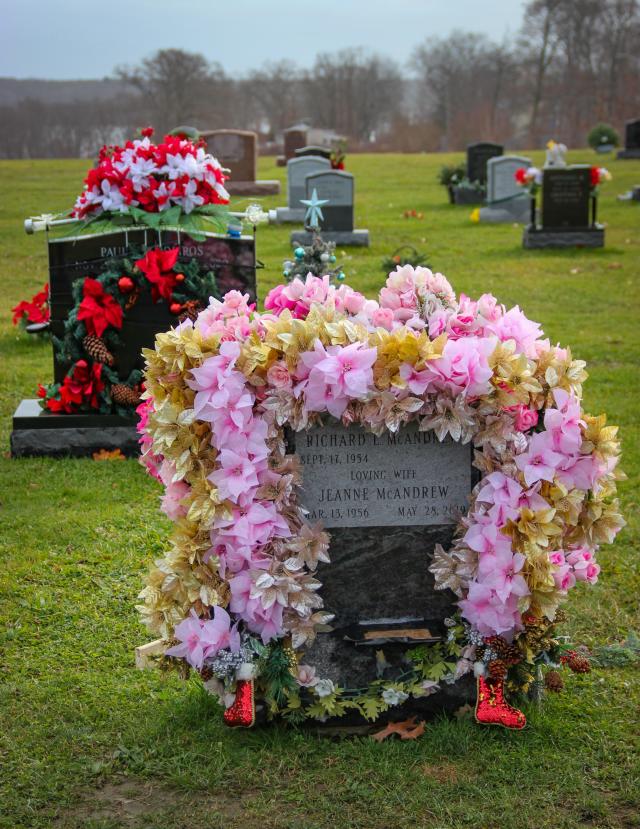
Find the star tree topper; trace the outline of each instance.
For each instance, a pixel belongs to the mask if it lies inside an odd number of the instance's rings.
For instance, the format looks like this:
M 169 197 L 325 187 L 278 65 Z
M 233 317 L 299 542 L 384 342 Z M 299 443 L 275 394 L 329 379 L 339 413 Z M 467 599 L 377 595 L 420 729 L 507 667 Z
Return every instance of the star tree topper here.
M 323 216 L 321 207 L 329 203 L 329 199 L 321 200 L 318 197 L 317 191 L 314 187 L 311 199 L 301 200 L 301 203 L 307 206 L 307 210 L 305 216 L 305 224 L 310 227 L 320 228 L 320 221 L 323 221 Z

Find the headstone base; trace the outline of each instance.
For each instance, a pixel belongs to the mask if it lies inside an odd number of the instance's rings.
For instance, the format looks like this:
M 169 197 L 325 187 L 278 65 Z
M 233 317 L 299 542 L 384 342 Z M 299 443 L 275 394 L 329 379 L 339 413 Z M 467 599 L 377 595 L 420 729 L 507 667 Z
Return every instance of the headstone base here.
M 259 181 L 226 181 L 225 186 L 230 195 L 243 196 L 247 196 L 254 195 L 259 196 L 278 195 L 280 192 L 280 182 L 277 180 L 263 180 Z
M 604 247 L 605 233 L 603 228 L 593 228 L 573 230 L 552 230 L 536 229 L 529 226 L 523 230 L 523 248 L 528 249 L 557 249 L 577 247 L 581 248 L 586 247 L 595 248 Z
M 470 205 L 485 204 L 485 196 L 483 192 L 470 187 L 453 187 L 453 200 L 456 205 Z
M 640 159 L 640 148 L 635 149 L 628 149 L 622 150 L 617 153 L 617 159 Z
M 357 229 L 352 231 L 321 231 L 321 236 L 323 240 L 334 243 L 339 246 L 348 246 L 369 247 L 370 243 L 369 231 L 364 229 Z M 293 231 L 290 238 L 292 244 L 308 245 L 312 243 L 313 237 L 312 233 L 305 231 Z
M 126 456 L 135 456 L 139 454 L 138 436 L 135 419 L 124 418 L 116 415 L 84 414 L 57 414 L 46 412 L 41 408 L 37 399 L 25 399 L 20 403 L 13 416 L 13 428 L 10 438 L 11 456 L 15 458 L 34 456 L 66 457 L 86 457 L 103 449 L 111 451 L 118 449 Z
M 304 208 L 298 208 L 280 207 L 275 209 L 275 220 L 276 224 L 285 223 L 300 223 L 304 222 L 305 212 L 306 212 Z
M 530 201 L 529 197 L 524 194 L 517 198 L 494 205 L 490 204 L 480 209 L 480 221 L 487 223 L 525 223 L 529 221 L 531 212 Z
M 277 156 L 276 159 L 276 166 L 281 167 L 285 167 L 287 162 L 287 160 L 285 156 Z

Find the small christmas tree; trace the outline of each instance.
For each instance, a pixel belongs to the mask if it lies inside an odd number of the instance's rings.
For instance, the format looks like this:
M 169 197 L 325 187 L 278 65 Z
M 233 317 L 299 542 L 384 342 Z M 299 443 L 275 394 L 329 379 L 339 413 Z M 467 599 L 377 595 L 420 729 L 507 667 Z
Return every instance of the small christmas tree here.
M 294 260 L 287 259 L 283 264 L 283 275 L 288 282 L 299 276 L 303 281 L 309 273 L 318 276 L 329 275 L 331 282 L 345 280 L 345 275 L 340 266 L 336 266 L 335 243 L 324 240 L 320 234 L 320 222 L 323 218 L 321 206 L 327 203 L 327 200 L 319 200 L 315 188 L 311 200 L 300 200 L 308 207 L 305 217 L 305 229 L 312 234 L 311 243 L 307 245 L 297 245 L 294 250 Z

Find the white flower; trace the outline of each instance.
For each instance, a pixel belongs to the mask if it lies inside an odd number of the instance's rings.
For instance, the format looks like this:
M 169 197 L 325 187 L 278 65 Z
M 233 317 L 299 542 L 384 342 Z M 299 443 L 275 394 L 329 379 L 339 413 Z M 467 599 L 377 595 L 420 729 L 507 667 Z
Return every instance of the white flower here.
M 194 179 L 185 184 L 183 196 L 173 199 L 177 202 L 182 205 L 184 212 L 188 214 L 196 207 L 201 206 L 204 202 L 204 197 L 197 195 L 197 183 Z
M 395 706 L 401 704 L 408 698 L 408 694 L 397 689 L 392 688 L 388 688 L 383 691 L 382 696 L 383 700 L 390 706 Z
M 128 176 L 131 180 L 135 189 L 139 191 L 147 187 L 149 183 L 149 177 L 158 171 L 154 161 L 151 159 L 146 159 L 138 157 L 129 165 L 128 172 Z
M 329 696 L 335 692 L 335 686 L 332 680 L 328 679 L 320 679 L 316 681 L 314 688 L 317 695 L 322 698 Z
M 102 202 L 102 206 L 105 211 L 116 211 L 125 212 L 127 208 L 124 198 L 118 187 L 112 184 L 108 180 L 104 179 L 101 183 L 101 188 L 103 195 Z
M 303 687 L 313 687 L 317 685 L 320 680 L 316 676 L 316 671 L 315 667 L 302 664 L 298 666 L 297 679 L 298 684 Z

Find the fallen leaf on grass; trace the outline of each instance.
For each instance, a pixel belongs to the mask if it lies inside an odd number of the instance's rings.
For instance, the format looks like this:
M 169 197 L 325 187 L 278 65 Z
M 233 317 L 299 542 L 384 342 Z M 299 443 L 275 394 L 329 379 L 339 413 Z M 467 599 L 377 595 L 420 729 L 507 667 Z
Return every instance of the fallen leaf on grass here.
M 454 714 L 458 720 L 465 719 L 471 716 L 474 712 L 474 708 L 469 704 L 465 704 L 457 709 Z
M 581 272 L 581 269 L 579 268 L 572 268 L 570 271 L 571 274 L 577 274 Z
M 611 270 L 621 269 L 622 267 L 622 263 L 618 262 L 612 262 L 607 265 L 607 268 Z
M 116 448 L 117 449 L 111 451 L 104 449 L 94 452 L 92 456 L 94 461 L 111 461 L 126 460 L 126 458 L 120 449 Z
M 404 721 L 388 723 L 385 728 L 371 735 L 374 740 L 381 742 L 392 735 L 397 734 L 403 740 L 414 740 L 423 735 L 425 730 L 425 725 L 423 721 L 416 723 L 416 718 L 412 717 Z

